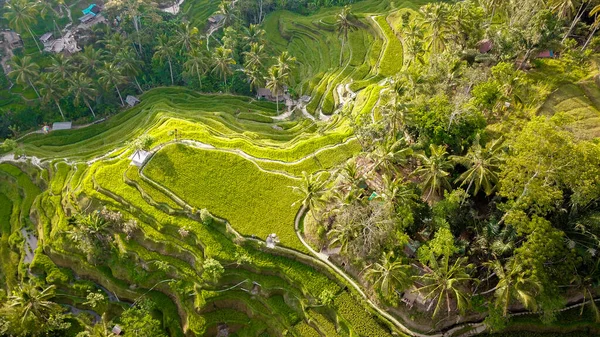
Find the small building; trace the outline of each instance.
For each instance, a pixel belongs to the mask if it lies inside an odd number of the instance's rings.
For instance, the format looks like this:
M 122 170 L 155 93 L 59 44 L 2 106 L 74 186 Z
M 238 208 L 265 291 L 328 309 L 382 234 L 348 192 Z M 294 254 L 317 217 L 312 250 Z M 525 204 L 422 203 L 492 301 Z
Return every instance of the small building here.
M 271 233 L 273 234 L 269 234 L 266 240 L 266 244 L 267 248 L 269 248 L 273 249 L 280 241 L 278 237 L 275 233 Z
M 147 151 L 141 150 L 136 150 L 134 154 L 128 158 L 131 160 L 131 165 L 137 166 L 139 167 L 143 166 L 143 165 L 150 155 L 151 153 Z
M 480 53 L 484 54 L 490 52 L 493 48 L 493 43 L 492 41 L 488 39 L 485 39 L 478 42 L 479 50 Z
M 270 99 L 272 96 L 272 94 L 270 90 L 265 88 L 259 88 L 257 91 L 257 98 L 260 99 Z
M 224 20 L 225 16 L 222 14 L 217 14 L 208 18 L 208 22 L 211 24 L 217 24 Z
M 53 131 L 60 130 L 68 130 L 72 129 L 72 122 L 55 122 L 54 124 L 53 122 L 52 129 Z
M 554 58 L 555 54 L 554 54 L 553 50 L 545 50 L 541 52 L 537 55 L 537 58 Z
M 90 14 L 97 15 L 100 11 L 100 7 L 95 4 L 91 4 L 91 5 L 86 8 L 87 9 L 82 10 L 82 13 L 85 15 Z
M 115 325 L 112 329 L 112 331 L 111 329 L 112 334 L 117 335 L 121 335 L 122 331 L 122 329 L 119 325 Z
M 18 48 L 23 46 L 23 43 L 20 35 L 17 33 L 13 31 L 9 31 L 4 34 L 11 49 Z
M 138 104 L 140 103 L 140 101 L 137 97 L 130 95 L 128 95 L 125 100 L 127 104 L 131 107 L 133 107 Z
M 39 40 L 45 45 L 46 44 L 51 41 L 53 37 L 53 33 L 51 32 L 47 32 L 41 36 Z
M 84 23 L 89 23 L 93 20 L 94 20 L 96 15 L 92 13 L 89 13 L 79 18 L 80 23 L 86 24 Z

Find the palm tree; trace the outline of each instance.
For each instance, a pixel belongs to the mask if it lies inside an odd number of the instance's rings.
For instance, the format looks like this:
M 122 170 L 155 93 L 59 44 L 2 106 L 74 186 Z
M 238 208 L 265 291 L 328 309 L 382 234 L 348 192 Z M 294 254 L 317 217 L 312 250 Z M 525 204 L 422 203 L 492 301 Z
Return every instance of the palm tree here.
M 13 30 L 21 32 L 27 30 L 35 42 L 40 54 L 42 51 L 35 35 L 31 29 L 31 25 L 37 23 L 38 10 L 34 2 L 31 2 L 27 0 L 12 0 L 7 2 L 4 6 L 5 12 L 4 17 L 8 20 L 8 24 Z
M 186 50 L 184 51 L 189 52 L 194 48 L 199 45 L 200 41 L 198 38 L 199 31 L 197 27 L 190 26 L 189 22 L 180 23 L 176 31 L 177 33 L 174 42 L 175 47 L 180 50 Z
M 260 26 L 256 24 L 250 24 L 248 28 L 244 28 L 244 35 L 243 39 L 246 43 L 246 45 L 259 44 L 261 45 L 264 44 L 264 37 L 266 33 L 264 29 L 260 28 Z
M 322 180 L 320 175 L 307 174 L 304 170 L 302 173 L 303 177 L 300 186 L 292 186 L 293 191 L 297 194 L 301 196 L 301 199 L 297 202 L 299 202 L 305 207 L 309 208 L 315 220 L 317 219 L 315 214 L 315 210 L 320 202 L 325 192 L 326 192 L 325 187 L 326 181 Z
M 382 167 L 385 173 L 393 175 L 397 172 L 397 165 L 402 165 L 406 163 L 407 157 L 412 154 L 412 150 L 407 146 L 406 141 L 402 138 L 398 140 L 392 138 L 388 138 L 380 142 L 377 142 L 374 150 L 369 155 L 375 162 L 375 164 L 370 171 L 375 170 Z
M 279 69 L 282 76 L 283 83 L 287 81 L 291 75 L 292 68 L 294 63 L 296 62 L 296 58 L 291 56 L 288 51 L 283 51 L 277 58 L 277 66 Z
M 232 57 L 232 50 L 222 47 L 216 48 L 213 60 L 213 72 L 218 72 L 219 76 L 223 78 L 225 86 L 227 83 L 227 76 L 232 73 L 231 66 L 236 64 L 235 60 Z
M 65 116 L 59 103 L 60 99 L 62 99 L 64 94 L 64 90 L 62 84 L 59 80 L 56 75 L 48 73 L 43 73 L 39 82 L 42 101 L 44 103 L 54 102 L 58 108 L 63 120 L 65 120 Z
M 411 275 L 412 267 L 409 265 L 405 264 L 404 265 L 400 259 L 393 260 L 393 253 L 383 253 L 380 261 L 369 266 L 365 274 L 365 278 L 371 282 L 375 290 L 388 300 L 392 300 L 396 292 L 406 290 L 412 283 Z
M 205 56 L 199 48 L 192 48 L 186 55 L 187 59 L 183 66 L 189 76 L 193 74 L 197 75 L 199 83 L 199 87 L 202 88 L 201 74 L 204 74 L 206 67 L 206 61 L 207 61 Z
M 452 163 L 448 160 L 447 155 L 446 148 L 440 145 L 431 144 L 429 148 L 431 153 L 428 157 L 424 154 L 417 155 L 421 161 L 421 165 L 413 173 L 421 178 L 423 188 L 426 193 L 425 199 L 429 201 L 432 196 L 440 196 L 444 190 L 449 190 L 451 187 L 448 178 L 449 174 L 448 170 L 452 168 Z
M 354 223 L 344 223 L 338 222 L 334 227 L 328 234 L 328 238 L 330 239 L 330 247 L 340 247 L 340 252 L 347 253 L 350 242 L 356 237 L 356 233 L 360 226 Z
M 276 101 L 277 113 L 279 113 L 279 104 L 280 96 L 284 89 L 284 76 L 280 68 L 276 64 L 269 69 L 268 76 L 266 79 L 266 88 L 270 90 L 275 98 Z
M 14 292 L 8 297 L 8 307 L 19 310 L 22 317 L 22 322 L 29 318 L 35 318 L 41 321 L 47 320 L 51 314 L 59 312 L 61 309 L 59 305 L 49 300 L 54 297 L 54 292 L 55 286 L 52 285 L 42 289 L 30 282 L 20 284 Z
M 171 42 L 169 40 L 167 36 L 164 34 L 159 37 L 158 42 L 155 48 L 154 58 L 162 62 L 168 62 L 169 66 L 172 85 L 174 85 L 174 80 L 172 64 L 172 60 L 176 53 Z
M 143 91 L 136 77 L 141 73 L 141 68 L 144 63 L 140 59 L 136 57 L 134 50 L 130 47 L 127 47 L 116 53 L 114 61 L 121 70 L 122 68 L 122 73 L 127 76 L 134 79 L 133 80 L 141 94 Z
M 419 60 L 422 64 L 424 61 L 422 56 L 424 53 L 423 41 L 424 33 L 421 24 L 416 21 L 412 21 L 407 25 L 403 27 L 403 32 L 404 42 L 407 56 L 406 65 L 409 66 L 414 63 L 415 60 Z
M 350 12 L 350 7 L 346 5 L 338 15 L 337 13 L 335 26 L 338 33 L 342 40 L 342 45 L 340 53 L 340 67 L 342 64 L 342 59 L 343 55 L 344 47 L 348 39 L 349 32 L 355 28 L 355 25 L 351 22 L 352 15 Z
M 218 11 L 219 14 L 223 15 L 223 26 L 227 26 L 231 25 L 234 21 L 236 17 L 234 13 L 233 4 L 228 0 L 221 0 Z
M 120 51 L 130 48 L 131 41 L 126 37 L 120 33 L 116 32 L 106 38 L 106 39 L 100 41 L 105 47 L 112 55 L 116 55 Z
M 92 326 L 86 326 L 86 331 L 89 337 L 116 337 L 119 336 L 113 333 L 110 327 L 110 323 L 108 320 L 106 313 L 102 315 L 102 318 L 99 322 Z
M 124 106 L 125 104 L 118 86 L 126 82 L 126 76 L 122 75 L 121 70 L 115 63 L 111 63 L 105 62 L 104 66 L 98 72 L 99 78 L 99 82 L 107 89 L 112 86 L 117 92 L 121 102 L 121 106 Z
M 533 278 L 525 268 L 523 263 L 514 257 L 503 266 L 501 262 L 497 260 L 489 264 L 499 280 L 497 285 L 492 290 L 482 293 L 483 294 L 494 291 L 496 299 L 496 306 L 502 308 L 504 316 L 508 315 L 508 307 L 516 300 L 522 304 L 527 310 L 537 310 L 537 303 L 534 297 L 542 290 L 542 286 L 539 280 Z
M 384 201 L 390 205 L 392 209 L 396 209 L 396 205 L 409 205 L 414 203 L 418 199 L 418 195 L 415 193 L 414 189 L 400 179 L 393 179 L 385 173 L 382 177 L 382 181 L 383 189 L 381 192 L 381 197 Z
M 424 23 L 429 26 L 430 35 L 428 36 L 429 42 L 429 47 L 434 54 L 441 53 L 445 49 L 447 30 L 449 15 L 448 5 L 444 3 L 437 3 L 433 4 L 427 4 L 421 8 Z
M 77 58 L 78 58 L 81 66 L 81 70 L 86 74 L 92 76 L 104 63 L 104 57 L 102 49 L 97 49 L 90 46 L 86 46 L 82 53 L 78 54 Z
M 433 299 L 436 304 L 432 317 L 436 317 L 445 303 L 449 315 L 452 311 L 451 302 L 452 297 L 456 302 L 456 307 L 462 314 L 467 309 L 470 303 L 469 295 L 467 295 L 468 284 L 474 280 L 470 275 L 468 271 L 472 266 L 466 265 L 467 257 L 458 258 L 452 265 L 448 256 L 443 256 L 439 262 L 433 255 L 427 268 L 428 272 L 415 278 L 425 285 L 418 289 L 420 292 L 425 293 L 425 298 Z
M 15 55 L 10 62 L 11 70 L 7 75 L 16 79 L 17 83 L 22 84 L 28 84 L 35 92 L 39 99 L 40 95 L 33 83 L 39 76 L 39 66 L 33 62 L 30 56 L 26 56 L 20 57 Z
M 263 66 L 262 61 L 264 58 L 265 53 L 264 50 L 264 44 L 259 44 L 255 42 L 250 44 L 250 50 L 246 52 L 243 52 L 244 60 L 244 68 L 250 68 L 254 67 L 258 69 Z
M 58 54 L 52 57 L 52 61 L 51 65 L 47 68 L 51 74 L 58 75 L 62 80 L 66 79 L 72 70 L 71 58 L 66 57 L 62 54 Z
M 259 71 L 255 67 L 251 67 L 249 68 L 244 68 L 244 72 L 248 79 L 251 91 L 261 87 L 264 85 L 264 77 L 262 77 Z
M 83 73 L 76 73 L 70 80 L 70 86 L 69 90 L 74 96 L 74 102 L 76 105 L 83 100 L 84 104 L 88 107 L 92 114 L 94 118 L 96 117 L 95 113 L 90 104 L 90 100 L 96 99 L 97 90 L 93 86 L 91 79 Z
M 473 186 L 473 195 L 476 195 L 481 188 L 488 196 L 495 190 L 495 186 L 498 181 L 498 174 L 503 161 L 502 154 L 502 140 L 498 139 L 487 144 L 485 148 L 481 147 L 479 135 L 465 156 L 453 156 L 450 158 L 468 169 L 458 177 L 456 181 L 461 182 L 461 186 L 468 184 L 466 191 L 468 193 Z

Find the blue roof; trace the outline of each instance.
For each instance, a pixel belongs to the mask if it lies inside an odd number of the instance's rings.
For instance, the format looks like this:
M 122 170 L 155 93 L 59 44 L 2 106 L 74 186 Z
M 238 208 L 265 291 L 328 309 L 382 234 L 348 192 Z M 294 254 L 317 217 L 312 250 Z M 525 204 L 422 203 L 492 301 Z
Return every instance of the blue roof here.
M 89 7 L 83 10 L 82 11 L 84 15 L 91 14 L 95 16 L 96 15 L 92 10 L 95 6 L 96 8 L 96 4 L 91 4 Z

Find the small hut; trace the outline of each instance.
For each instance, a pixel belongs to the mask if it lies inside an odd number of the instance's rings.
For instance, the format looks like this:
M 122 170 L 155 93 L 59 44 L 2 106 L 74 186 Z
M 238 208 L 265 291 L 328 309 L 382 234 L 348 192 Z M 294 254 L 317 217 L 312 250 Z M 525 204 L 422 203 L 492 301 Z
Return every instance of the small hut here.
M 117 335 L 121 335 L 122 331 L 122 329 L 119 325 L 115 325 L 112 329 L 112 331 L 111 329 L 112 334 Z
M 143 166 L 143 165 L 150 155 L 151 153 L 147 151 L 141 150 L 136 150 L 134 154 L 128 158 L 131 160 L 131 165 L 137 166 L 139 167 Z
M 208 18 L 208 22 L 212 25 L 214 25 L 220 23 L 225 18 L 223 14 L 217 14 Z
M 488 39 L 485 39 L 478 42 L 479 50 L 480 53 L 485 54 L 489 52 L 493 49 L 493 43 L 492 41 Z
M 269 248 L 273 249 L 280 241 L 278 237 L 275 233 L 271 233 L 273 234 L 269 234 L 266 240 L 266 244 L 267 248 Z
M 537 56 L 537 58 L 554 58 L 555 55 L 553 50 L 543 50 L 545 51 L 541 51 Z
M 127 104 L 131 107 L 133 107 L 138 104 L 140 103 L 140 101 L 137 97 L 130 95 L 128 95 L 125 100 Z
M 49 43 L 53 38 L 53 33 L 51 32 L 47 32 L 41 36 L 39 40 L 45 45 Z
M 257 99 L 265 99 L 269 100 L 272 98 L 272 94 L 270 90 L 266 88 L 259 88 L 257 91 Z
M 89 23 L 93 20 L 95 19 L 96 15 L 93 13 L 89 13 L 79 18 L 80 23 L 84 24 Z
M 23 43 L 20 35 L 14 31 L 10 31 L 5 34 L 5 36 L 9 45 L 11 49 L 18 48 L 23 46 Z
M 70 122 L 57 122 L 53 123 L 52 128 L 53 131 L 62 130 L 68 130 L 72 129 L 72 122 L 68 121 Z

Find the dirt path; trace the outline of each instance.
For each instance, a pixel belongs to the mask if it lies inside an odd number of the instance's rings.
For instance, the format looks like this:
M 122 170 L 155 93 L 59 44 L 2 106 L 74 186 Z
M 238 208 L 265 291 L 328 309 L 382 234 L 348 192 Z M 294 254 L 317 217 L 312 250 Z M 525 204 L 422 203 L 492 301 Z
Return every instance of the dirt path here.
M 10 49 L 7 42 L 7 38 L 8 32 L 2 31 L 1 33 L 5 42 L 2 44 L 3 48 L 3 53 L 4 57 L 0 60 L 0 63 L 6 75 L 9 71 L 7 63 L 9 62 L 14 55 L 14 54 L 11 48 Z

